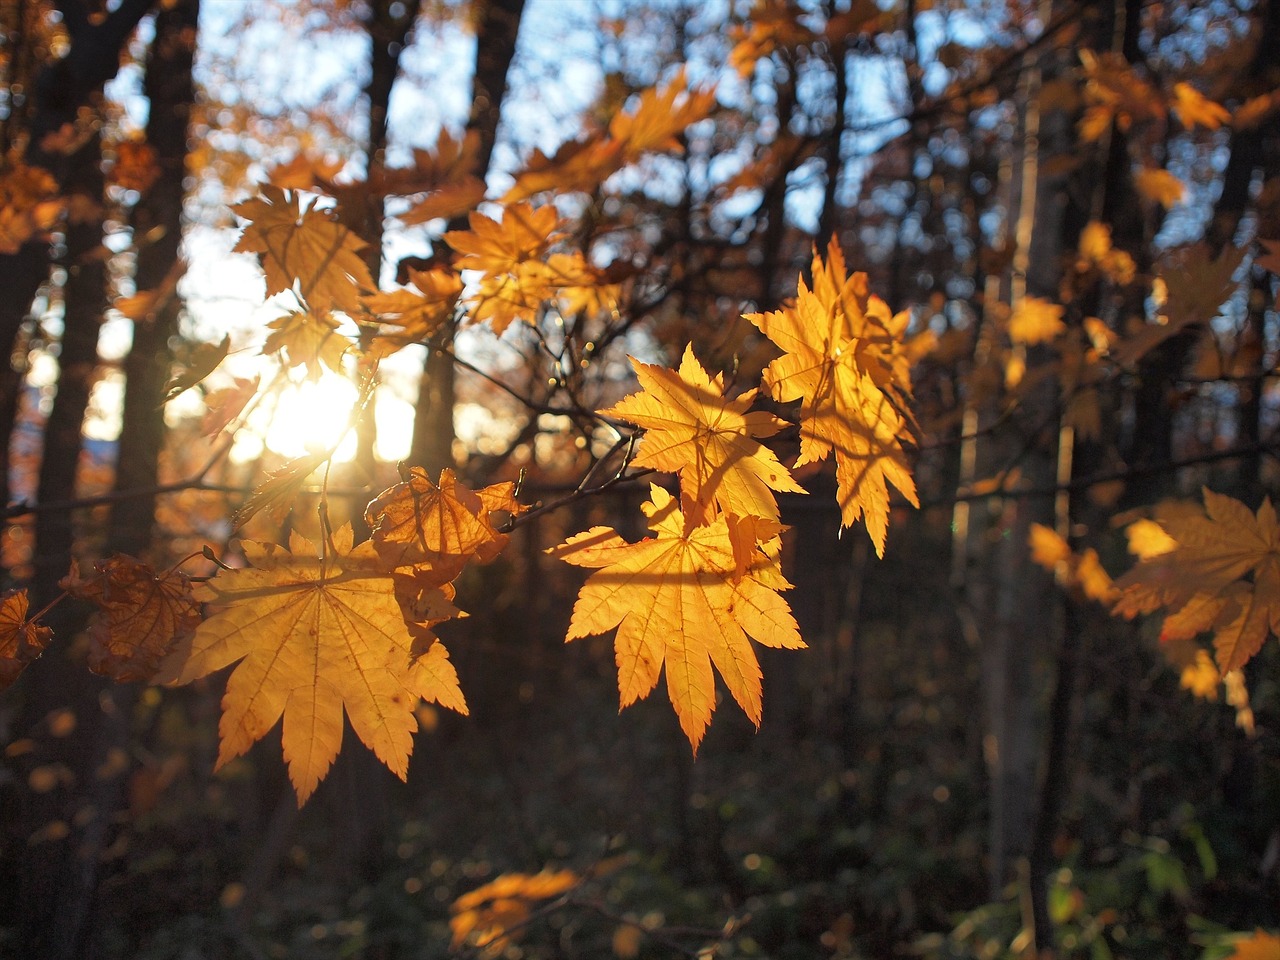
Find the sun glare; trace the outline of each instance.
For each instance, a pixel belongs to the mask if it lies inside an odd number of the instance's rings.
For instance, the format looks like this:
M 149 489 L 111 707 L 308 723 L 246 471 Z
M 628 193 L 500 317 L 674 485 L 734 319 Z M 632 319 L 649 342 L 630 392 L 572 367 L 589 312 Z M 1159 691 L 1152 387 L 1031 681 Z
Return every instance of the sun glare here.
M 338 443 L 334 461 L 350 461 L 356 453 L 356 439 L 354 430 L 349 428 L 358 397 L 357 389 L 346 379 L 326 371 L 318 380 L 287 385 L 250 418 L 250 426 L 262 437 L 266 447 L 279 455 L 290 458 L 327 451 Z

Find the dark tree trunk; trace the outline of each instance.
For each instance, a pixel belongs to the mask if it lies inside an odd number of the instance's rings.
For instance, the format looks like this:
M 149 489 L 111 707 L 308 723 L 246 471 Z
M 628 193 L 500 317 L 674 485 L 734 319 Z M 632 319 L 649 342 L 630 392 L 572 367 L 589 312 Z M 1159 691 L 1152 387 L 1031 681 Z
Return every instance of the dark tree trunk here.
M 467 129 L 479 137 L 474 173 L 483 179 L 488 170 L 501 116 L 502 103 L 506 93 L 508 72 L 515 53 L 520 21 L 526 0 L 480 0 L 476 29 L 476 49 L 471 110 Z M 453 464 L 455 375 L 450 349 L 453 331 L 447 324 L 429 346 L 415 411 L 410 461 L 425 466 L 430 474 Z M 456 222 L 452 228 L 465 228 L 465 222 Z
M 188 123 L 195 96 L 192 72 L 200 0 L 183 0 L 156 15 L 156 34 L 147 62 L 145 89 L 151 103 L 146 140 L 155 151 L 162 174 L 133 211 L 134 238 L 144 238 L 138 254 L 135 280 L 138 291 L 172 287 L 173 274 L 178 268 L 181 239 Z M 165 420 L 160 403 L 170 371 L 170 340 L 177 331 L 180 302 L 174 294 L 166 297 L 152 316 L 135 322 L 132 347 L 123 364 L 126 379 L 116 479 L 116 490 L 144 490 L 156 486 Z M 155 498 L 145 496 L 121 500 L 112 510 L 109 540 L 110 550 L 137 555 L 149 546 L 154 525 Z

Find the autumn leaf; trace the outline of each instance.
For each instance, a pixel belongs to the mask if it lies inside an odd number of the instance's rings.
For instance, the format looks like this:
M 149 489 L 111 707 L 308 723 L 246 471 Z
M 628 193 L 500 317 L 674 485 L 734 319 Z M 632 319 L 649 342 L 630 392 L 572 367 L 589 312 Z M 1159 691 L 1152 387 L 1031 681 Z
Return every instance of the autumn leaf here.
M 58 197 L 58 184 L 54 177 L 44 168 L 18 164 L 0 164 L 0 254 L 16 254 L 29 239 L 43 231 L 50 229 L 64 212 L 65 202 Z
M 126 555 L 117 555 L 95 563 L 91 574 L 82 578 L 74 560 L 70 572 L 60 583 L 70 596 L 93 604 L 99 608 L 89 632 L 89 666 L 92 671 L 118 681 L 151 680 L 168 654 L 195 630 L 201 618 L 189 579 L 178 570 L 159 574 L 148 564 Z
M 1121 366 L 1130 366 L 1159 344 L 1194 324 L 1206 324 L 1219 315 L 1219 308 L 1234 293 L 1236 286 L 1233 277 L 1243 261 L 1247 248 L 1225 247 L 1213 261 L 1205 244 L 1197 244 L 1170 252 L 1161 264 L 1160 277 L 1165 293 L 1161 307 L 1160 322 L 1143 326 L 1116 346 L 1112 355 Z
M 710 377 L 687 346 L 678 372 L 631 359 L 642 389 L 599 413 L 629 422 L 645 429 L 634 464 L 680 474 L 683 513 L 691 525 L 706 523 L 713 503 L 724 513 L 778 520 L 778 507 L 771 491 L 805 493 L 773 453 L 755 439 L 773 436 L 786 424 L 766 411 L 749 412 L 758 391 L 751 390 L 730 401 L 723 396 L 723 376 Z
M 268 475 L 256 488 L 232 518 L 233 529 L 239 529 L 258 513 L 264 510 L 279 524 L 293 507 L 293 503 L 306 481 L 327 458 L 323 453 L 313 453 L 290 461 Z
M 1143 197 L 1168 209 L 1183 202 L 1186 198 L 1187 188 L 1184 182 L 1175 175 L 1165 169 L 1145 168 L 1134 175 L 1134 184 L 1137 190 Z
M 641 95 L 634 111 L 621 111 L 614 115 L 609 128 L 610 137 L 621 145 L 622 163 L 632 162 L 646 152 L 654 151 L 671 152 L 683 152 L 676 135 L 692 124 L 707 117 L 715 104 L 714 89 L 688 90 L 686 72 L 683 66 L 663 88 L 648 88 Z
M 1116 583 L 1122 594 L 1113 611 L 1128 618 L 1164 608 L 1168 613 L 1161 636 L 1183 638 L 1212 629 L 1218 665 L 1223 673 L 1241 668 L 1260 648 L 1268 633 L 1280 629 L 1280 537 L 1275 510 L 1268 498 L 1255 514 L 1237 500 L 1204 489 L 1204 510 L 1171 512 L 1156 518 L 1174 545 L 1171 549 L 1150 554 Z
M 1064 308 L 1043 298 L 1035 297 L 1024 297 L 1018 303 L 1009 319 L 1009 336 L 1013 343 L 1031 345 L 1051 341 L 1066 329 L 1062 319 Z
M 518 510 L 511 495 L 513 485 L 506 482 L 476 493 L 458 482 L 452 469 L 443 469 L 437 487 L 421 467 L 411 467 L 405 480 L 387 489 L 368 505 L 365 516 L 377 554 L 388 569 L 425 566 L 435 573 L 436 583 L 445 583 L 456 578 L 468 560 L 474 557 L 483 562 L 494 559 L 510 539 L 495 528 L 489 516 L 491 510 Z
M 352 341 L 338 331 L 339 323 L 332 316 L 295 311 L 268 322 L 267 326 L 271 331 L 262 349 L 264 355 L 283 353 L 287 358 L 289 366 L 304 365 L 309 379 L 319 379 L 325 367 L 336 372 L 342 373 L 342 359 L 347 352 L 355 349 Z
M 260 196 L 238 204 L 232 210 L 242 218 L 249 221 L 233 251 L 258 253 L 266 276 L 267 297 L 293 288 L 311 310 L 322 314 L 334 308 L 353 313 L 359 311 L 361 290 L 373 290 L 377 287 L 360 252 L 366 244 L 334 218 L 331 212 L 319 209 L 312 203 L 305 206 L 295 193 L 264 185 Z
M 7 592 L 0 601 L 0 692 L 11 685 L 27 665 L 39 657 L 52 638 L 52 629 L 28 620 L 28 592 L 24 589 Z
M 256 393 L 260 383 L 260 376 L 252 378 L 233 377 L 233 385 L 209 392 L 204 399 L 206 413 L 201 422 L 200 433 L 207 437 L 213 437 L 226 428 L 229 423 L 238 417 Z
M 1190 130 L 1198 126 L 1211 131 L 1216 130 L 1231 119 L 1231 113 L 1219 104 L 1210 100 L 1189 84 L 1179 81 L 1175 84 L 1171 109 L 1184 127 Z
M 908 427 L 906 404 L 910 396 L 908 360 L 903 346 L 908 317 L 904 314 L 893 316 L 883 301 L 869 294 L 865 273 L 847 274 L 841 249 L 833 236 L 825 264 L 816 253 L 813 262 L 814 287 L 811 292 L 801 279 L 795 305 L 775 312 L 746 315 L 785 355 L 767 366 L 763 379 L 775 399 L 785 402 L 801 399 L 800 416 L 801 452 L 795 466 L 822 460 L 835 451 L 838 494 L 844 527 L 862 518 L 879 555 L 883 556 L 888 524 L 890 483 L 913 505 L 919 504 L 902 443 Z
M 382 345 L 381 349 L 390 352 L 412 343 L 426 343 L 450 317 L 463 288 L 459 275 L 453 270 L 436 268 L 428 271 L 409 270 L 412 287 L 369 295 L 362 298 L 366 310 L 381 323 L 396 326 L 399 330 L 379 332 L 376 343 Z
M 1032 561 L 1060 578 L 1059 582 L 1076 589 L 1086 598 L 1108 605 L 1118 599 L 1118 593 L 1110 576 L 1103 567 L 1096 551 L 1091 547 L 1080 553 L 1074 551 L 1063 537 L 1053 529 L 1034 522 L 1030 527 L 1029 540 Z
M 553 871 L 545 869 L 536 874 L 507 873 L 457 898 L 451 906 L 452 950 L 469 945 L 482 951 L 481 956 L 500 956 L 515 936 L 513 931 L 528 922 L 533 904 L 560 896 L 581 883 L 582 878 L 572 870 Z
M 416 661 L 411 658 L 412 639 L 404 623 L 393 585 L 369 542 L 353 547 L 349 525 L 333 534 L 330 554 L 319 558 L 316 545 L 294 533 L 288 551 L 274 544 L 246 542 L 243 546 L 250 568 L 224 570 L 198 590 L 198 598 L 217 609 L 167 662 L 164 681 L 185 684 L 240 661 L 228 680 L 220 726 L 219 767 L 248 750 L 283 717 L 283 753 L 301 806 L 323 778 L 341 747 L 344 708 L 357 735 L 391 771 L 404 780 L 417 722 L 413 709 L 422 698 L 466 713 L 466 706 L 443 644 L 435 643 Z
M 651 487 L 651 501 L 642 506 L 656 535 L 631 545 L 609 527 L 594 527 L 547 552 L 571 564 L 596 569 L 578 594 L 566 638 L 567 642 L 616 628 L 615 649 L 622 709 L 650 694 L 665 666 L 668 694 L 685 733 L 696 753 L 716 703 L 713 665 L 746 715 L 758 726 L 761 719 L 761 671 L 748 636 L 767 646 L 792 649 L 804 648 L 789 607 L 777 592 L 791 587 L 778 571 L 779 538 L 761 545 L 751 566 L 739 577 L 725 517 L 689 529 L 672 496 L 658 486 Z
M 225 335 L 222 341 L 216 344 L 202 343 L 195 346 L 186 362 L 177 373 L 168 380 L 163 388 L 164 394 L 161 403 L 167 403 L 202 381 L 217 368 L 230 350 L 230 335 Z
M 506 207 L 501 222 L 473 210 L 469 218 L 470 231 L 449 231 L 444 238 L 451 248 L 462 254 L 455 265 L 459 270 L 478 270 L 484 273 L 476 293 L 471 298 L 475 322 L 489 321 L 495 334 L 500 336 L 512 322 L 519 320 L 532 321 L 543 301 L 553 295 L 556 284 L 554 275 L 544 259 L 553 244 L 559 240 L 559 217 L 555 207 L 549 204 L 536 209 L 525 202 Z

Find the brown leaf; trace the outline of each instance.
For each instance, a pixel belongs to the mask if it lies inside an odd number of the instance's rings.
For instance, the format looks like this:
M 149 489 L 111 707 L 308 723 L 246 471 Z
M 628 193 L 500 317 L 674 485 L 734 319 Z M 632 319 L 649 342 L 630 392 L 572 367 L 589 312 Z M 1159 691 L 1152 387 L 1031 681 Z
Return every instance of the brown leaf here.
M 39 657 L 52 638 L 52 629 L 26 619 L 28 611 L 28 595 L 25 589 L 7 592 L 0 601 L 0 691 L 13 683 L 25 667 Z
M 93 603 L 99 610 L 89 634 L 89 665 L 91 670 L 117 681 L 150 680 L 156 673 L 161 662 L 180 640 L 190 635 L 200 621 L 200 613 L 187 576 L 175 570 L 159 576 L 149 564 L 125 555 L 116 555 L 95 563 L 92 576 L 81 578 L 74 560 L 70 574 L 59 583 L 73 597 Z

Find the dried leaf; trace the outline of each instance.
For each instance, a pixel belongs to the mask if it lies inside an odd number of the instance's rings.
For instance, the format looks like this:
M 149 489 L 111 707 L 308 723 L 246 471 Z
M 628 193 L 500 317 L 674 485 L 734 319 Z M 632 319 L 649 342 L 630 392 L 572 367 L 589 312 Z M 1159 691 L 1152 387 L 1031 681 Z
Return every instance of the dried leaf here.
M 0 692 L 11 685 L 26 666 L 39 657 L 52 638 L 52 630 L 42 625 L 27 620 L 28 608 L 28 595 L 25 589 L 7 592 L 0 600 Z
M 118 681 L 151 680 L 168 654 L 195 630 L 201 618 L 189 579 L 177 570 L 160 575 L 148 564 L 126 555 L 116 555 L 94 564 L 92 575 L 81 579 L 77 563 L 73 561 L 70 574 L 59 583 L 72 597 L 93 603 L 99 609 L 89 633 L 89 667 L 95 672 Z
M 1134 180 L 1137 191 L 1146 199 L 1159 204 L 1167 209 L 1184 202 L 1187 194 L 1186 184 L 1175 175 L 1165 169 L 1146 168 L 1135 174 Z

